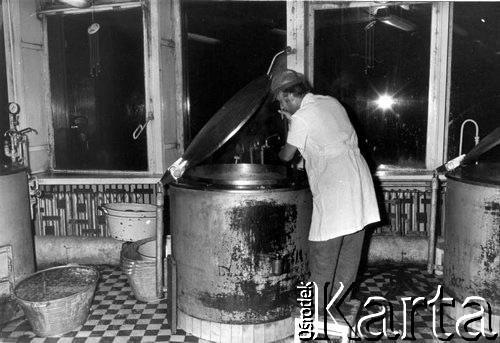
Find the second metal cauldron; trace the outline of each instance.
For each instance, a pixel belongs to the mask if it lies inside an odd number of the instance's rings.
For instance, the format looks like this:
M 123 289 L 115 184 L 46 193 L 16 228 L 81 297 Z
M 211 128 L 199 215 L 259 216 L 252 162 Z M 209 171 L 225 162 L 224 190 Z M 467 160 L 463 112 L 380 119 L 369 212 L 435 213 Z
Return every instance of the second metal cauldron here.
M 312 208 L 312 197 L 307 187 L 296 184 L 287 177 L 284 169 L 274 166 L 237 164 L 202 166 L 190 169 L 178 183 L 172 183 L 169 190 L 172 240 L 172 253 L 177 265 L 178 306 L 180 311 L 192 317 L 211 322 L 234 324 L 249 324 L 268 323 L 290 317 L 290 305 L 286 298 L 297 281 L 305 277 L 307 258 L 307 240 Z M 273 270 L 273 260 L 276 256 L 282 260 L 283 270 Z
M 467 296 L 478 296 L 483 298 L 491 305 L 494 316 L 500 316 L 500 288 L 499 284 L 500 276 L 500 164 L 478 164 L 459 169 L 448 175 L 445 214 L 446 221 L 445 230 L 444 287 L 446 292 L 454 297 L 461 304 Z M 465 313 L 457 312 L 455 316 L 460 317 Z

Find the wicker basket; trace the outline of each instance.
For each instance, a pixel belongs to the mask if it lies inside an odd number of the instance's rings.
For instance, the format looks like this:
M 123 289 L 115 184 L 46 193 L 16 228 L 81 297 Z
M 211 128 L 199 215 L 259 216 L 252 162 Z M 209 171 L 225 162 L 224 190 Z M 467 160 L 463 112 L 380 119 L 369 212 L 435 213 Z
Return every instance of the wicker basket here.
M 14 296 L 19 303 L 32 327 L 33 331 L 37 336 L 44 337 L 62 334 L 70 331 L 80 326 L 86 321 L 99 278 L 99 273 L 95 268 L 86 266 L 61 266 L 47 269 L 36 273 L 21 281 L 14 289 Z

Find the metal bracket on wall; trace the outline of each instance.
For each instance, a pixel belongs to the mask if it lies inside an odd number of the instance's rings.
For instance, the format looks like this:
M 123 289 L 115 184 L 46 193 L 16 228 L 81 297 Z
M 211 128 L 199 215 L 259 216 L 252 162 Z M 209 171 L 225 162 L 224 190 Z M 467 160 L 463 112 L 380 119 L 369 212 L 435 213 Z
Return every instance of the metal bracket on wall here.
M 133 139 L 136 140 L 137 140 L 143 131 L 147 126 L 150 121 L 154 120 L 154 117 L 152 112 L 149 112 L 145 124 L 139 124 L 134 131 L 132 135 Z
M 30 177 L 28 180 L 28 184 L 30 200 L 30 207 L 31 219 L 34 220 L 35 218 L 35 210 L 38 200 L 36 199 L 40 198 L 42 193 L 39 187 L 38 179 L 35 177 Z

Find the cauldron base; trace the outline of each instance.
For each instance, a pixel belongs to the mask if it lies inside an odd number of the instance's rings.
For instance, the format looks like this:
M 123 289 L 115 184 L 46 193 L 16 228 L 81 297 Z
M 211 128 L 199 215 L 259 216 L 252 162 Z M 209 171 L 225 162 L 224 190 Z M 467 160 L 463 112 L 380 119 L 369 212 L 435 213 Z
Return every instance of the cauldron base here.
M 465 315 L 471 315 L 476 314 L 476 318 L 477 316 L 478 310 L 471 307 L 466 307 L 464 308 L 462 304 L 459 300 L 455 299 L 455 307 L 447 306 L 443 307 L 444 314 L 453 320 L 456 321 Z M 491 315 L 491 330 L 494 332 L 500 332 L 500 314 L 492 312 Z M 471 322 L 469 331 L 477 330 L 477 331 L 481 332 L 480 320 Z M 488 333 L 490 323 L 488 317 L 487 312 L 484 317 L 485 331 Z M 445 292 L 443 296 L 446 298 L 451 297 Z
M 205 340 L 224 343 L 237 342 L 243 342 L 247 343 L 260 342 L 266 343 L 275 342 L 293 336 L 294 332 L 294 321 L 292 317 L 270 322 L 259 324 L 229 324 L 213 322 L 199 319 L 191 316 L 179 310 L 178 315 L 178 327 L 188 333 Z

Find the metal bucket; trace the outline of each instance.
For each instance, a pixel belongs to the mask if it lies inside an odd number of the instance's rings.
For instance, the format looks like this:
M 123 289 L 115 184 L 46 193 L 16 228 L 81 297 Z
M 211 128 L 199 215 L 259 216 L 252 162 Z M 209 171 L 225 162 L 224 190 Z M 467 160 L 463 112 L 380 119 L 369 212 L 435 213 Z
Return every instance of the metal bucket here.
M 160 300 L 156 292 L 156 237 L 150 237 L 150 238 L 134 242 L 128 242 L 123 244 L 120 256 L 121 266 L 122 271 L 126 274 L 130 285 L 136 299 L 143 302 L 156 302 Z M 144 247 L 152 246 L 154 250 L 149 252 L 154 255 L 151 257 L 145 257 L 138 252 L 139 247 Z
M 446 221 L 445 226 L 444 269 L 444 287 L 446 292 L 461 303 L 469 296 L 478 296 L 484 298 L 491 306 L 494 315 L 500 316 L 500 168 L 499 164 L 481 164 L 461 169 L 448 175 L 445 214 Z
M 115 239 L 125 241 L 136 241 L 155 236 L 156 232 L 156 206 L 150 204 L 128 203 L 109 203 L 99 207 L 105 214 L 106 223 L 110 236 Z
M 156 259 L 156 240 L 147 240 L 143 243 L 138 245 L 137 248 L 137 252 L 141 257 L 142 259 L 146 260 L 155 261 Z M 165 252 L 165 256 L 166 256 L 170 255 L 171 251 L 171 235 L 167 235 L 166 238 Z
M 172 254 L 177 264 L 178 307 L 184 314 L 211 322 L 234 324 L 248 324 L 271 323 L 290 317 L 291 305 L 287 298 L 299 280 L 303 280 L 307 271 L 307 240 L 312 208 L 312 198 L 308 188 L 297 184 L 287 177 L 284 169 L 268 165 L 226 165 L 202 166 L 187 171 L 183 179 L 170 185 L 169 194 L 171 216 Z M 281 266 L 273 265 L 272 261 L 275 256 L 282 257 Z

